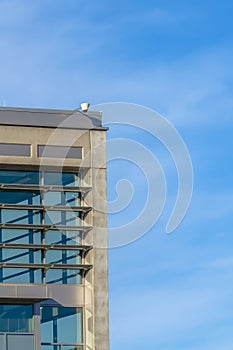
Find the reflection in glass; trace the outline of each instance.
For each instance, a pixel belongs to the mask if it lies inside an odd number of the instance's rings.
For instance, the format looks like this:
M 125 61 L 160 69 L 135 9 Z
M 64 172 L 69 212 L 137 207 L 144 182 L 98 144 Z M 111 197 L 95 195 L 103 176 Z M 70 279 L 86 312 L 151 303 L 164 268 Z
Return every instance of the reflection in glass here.
M 41 184 L 43 176 L 44 178 L 44 185 L 68 186 L 71 187 L 80 186 L 80 177 L 78 173 L 72 173 L 50 172 L 46 172 L 26 171 L 18 171 L 0 170 L 0 183 L 7 184 L 14 184 L 33 185 L 37 185 Z
M 61 205 L 62 206 L 80 206 L 80 193 L 76 192 L 62 192 L 48 191 L 50 192 L 46 192 L 44 196 L 44 205 L 47 206 Z
M 15 224 L 15 225 L 20 224 L 30 224 L 39 225 L 41 222 L 41 212 L 38 210 L 19 210 L 5 209 L 0 210 L 1 220 L 2 223 Z
M 78 269 L 57 269 L 52 266 L 42 266 L 46 264 L 71 265 L 82 264 L 82 259 L 80 250 L 68 250 L 72 248 L 57 250 L 48 245 L 63 245 L 76 246 L 82 243 L 82 231 L 73 231 L 82 224 L 80 212 L 74 211 L 70 208 L 56 208 L 59 210 L 49 210 L 49 206 L 76 207 L 81 205 L 81 194 L 74 188 L 67 188 L 80 186 L 80 175 L 77 173 L 62 173 L 47 171 L 38 172 L 34 171 L 10 171 L 0 170 L 0 184 L 11 184 L 15 186 L 0 187 L 0 204 L 2 204 L 2 210 L 0 207 L 0 243 L 4 243 L 8 247 L 0 247 L 0 283 L 8 283 L 31 284 L 35 283 L 78 284 L 82 283 L 82 277 L 83 273 Z M 60 225 L 64 228 L 71 228 L 71 230 L 48 230 L 47 225 L 56 226 Z M 51 189 L 43 186 L 62 186 L 65 191 L 47 191 Z M 28 225 L 40 226 L 30 230 Z M 20 267 L 20 264 L 31 264 L 32 266 L 26 267 L 24 266 Z M 21 206 L 22 209 L 15 209 L 14 205 Z M 32 209 L 26 206 L 40 206 Z M 43 265 L 34 268 L 33 264 Z M 6 264 L 16 264 L 16 267 L 10 266 Z M 24 185 L 20 191 L 20 185 Z M 33 247 L 30 245 L 37 245 L 37 247 Z M 7 205 L 12 208 L 6 208 Z
M 38 172 L 18 171 L 0 170 L 0 183 L 7 184 L 25 184 L 23 185 L 31 184 L 38 185 L 39 183 L 40 173 Z
M 41 196 L 39 193 L 27 192 L 19 192 L 1 191 L 0 194 L 0 203 L 5 204 L 27 205 L 40 205 L 41 203 Z
M 7 350 L 17 350 L 15 349 L 24 350 L 34 350 L 34 336 L 32 335 L 26 335 L 22 334 L 18 335 L 14 335 L 10 334 L 12 335 L 7 335 Z
M 41 242 L 41 231 L 37 230 L 13 229 L 0 229 L 0 242 L 2 243 L 15 244 L 40 244 Z
M 40 250 L 30 249 L 9 249 L 1 248 L 0 250 L 1 260 L 2 262 L 7 263 L 24 263 L 22 264 L 33 263 L 40 264 L 41 262 L 41 252 Z
M 76 250 L 73 251 L 69 250 L 48 250 L 46 254 L 46 263 L 51 264 L 81 264 L 81 255 L 80 251 Z
M 32 333 L 33 331 L 33 309 L 32 305 L 9 305 L 3 304 L 5 305 L 0 305 L 0 332 L 17 332 Z
M 46 283 L 51 284 L 82 284 L 82 271 L 75 269 L 49 269 L 46 273 Z
M 79 175 L 80 174 L 70 173 L 63 173 L 49 172 L 45 172 L 44 175 L 44 184 L 47 185 L 67 186 L 71 187 L 80 186 Z
M 79 212 L 67 211 L 47 211 L 45 215 L 45 223 L 46 225 L 63 226 L 80 226 L 80 223 Z
M 72 245 L 77 245 L 81 244 L 82 236 L 82 232 L 80 231 L 70 231 L 52 230 L 48 230 L 45 236 L 45 240 L 46 244 L 53 244 Z
M 41 269 L 18 268 L 11 268 L 7 267 L 9 268 L 1 268 L 0 271 L 0 283 L 19 284 L 32 284 L 30 283 L 41 284 L 42 282 L 42 276 Z
M 5 335 L 1 334 L 0 335 L 0 348 L 1 350 L 5 350 Z
M 82 309 L 73 307 L 41 307 L 41 335 L 42 343 L 50 343 L 73 344 L 82 344 L 83 340 L 83 336 L 82 323 L 83 322 Z

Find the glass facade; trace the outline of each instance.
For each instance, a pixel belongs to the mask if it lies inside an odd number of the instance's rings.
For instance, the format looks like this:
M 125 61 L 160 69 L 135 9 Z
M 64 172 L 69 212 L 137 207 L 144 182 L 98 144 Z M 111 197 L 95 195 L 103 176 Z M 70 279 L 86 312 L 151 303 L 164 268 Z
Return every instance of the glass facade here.
M 80 185 L 80 175 L 76 173 L 59 173 L 48 171 L 39 172 L 33 171 L 12 171 L 0 170 L 0 284 L 82 284 L 85 273 L 91 266 L 85 264 L 85 255 L 88 250 L 83 243 L 83 236 L 90 228 L 84 224 L 84 217 L 88 210 L 82 204 L 82 193 Z M 40 318 L 41 350 L 83 350 L 83 308 L 69 307 L 59 307 L 49 306 L 41 301 L 40 305 Z M 17 349 L 34 350 L 36 328 L 34 324 L 36 305 L 0 305 L 0 350 L 13 350 Z
M 68 307 L 57 307 L 41 306 L 40 318 L 41 350 L 83 350 L 83 312 L 82 308 Z M 36 331 L 34 328 L 34 310 L 33 305 L 4 305 L 0 305 L 0 350 L 14 350 L 19 349 L 30 350 L 34 350 L 34 332 Z
M 0 306 L 0 350 L 14 350 L 19 349 L 30 350 L 34 350 L 34 309 L 32 305 L 23 305 L 5 304 Z
M 0 283 L 35 283 L 42 284 L 46 283 L 65 284 L 81 284 L 85 269 L 83 259 L 85 252 L 82 246 L 82 235 L 88 228 L 82 224 L 85 213 L 85 208 L 81 206 L 80 173 L 62 173 L 47 171 L 40 172 L 32 171 L 16 171 L 0 170 Z
M 43 347 L 41 348 L 44 350 L 60 350 L 59 346 L 64 345 L 63 350 L 68 349 L 66 346 L 69 346 L 69 349 L 76 349 L 83 344 L 83 321 L 82 310 L 81 308 L 67 307 L 60 308 L 58 307 L 41 307 L 41 338 Z M 66 330 L 64 333 L 64 329 Z

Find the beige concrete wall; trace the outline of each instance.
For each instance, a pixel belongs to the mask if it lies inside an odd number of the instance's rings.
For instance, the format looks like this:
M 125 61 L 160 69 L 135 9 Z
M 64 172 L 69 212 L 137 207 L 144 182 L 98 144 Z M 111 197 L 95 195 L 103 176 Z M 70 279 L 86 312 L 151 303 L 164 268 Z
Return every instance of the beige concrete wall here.
M 0 143 L 14 143 L 31 144 L 31 157 L 26 157 L 0 156 L 0 164 L 22 164 L 38 166 L 42 165 L 65 166 L 80 166 L 83 160 L 79 159 L 74 159 L 44 158 L 43 161 L 37 157 L 37 145 L 49 145 L 76 146 L 83 147 L 83 159 L 89 151 L 90 144 L 89 135 L 89 131 L 81 130 L 42 128 L 28 127 L 14 126 L 8 126 L 2 125 L 0 128 Z M 86 167 L 91 165 L 86 162 Z

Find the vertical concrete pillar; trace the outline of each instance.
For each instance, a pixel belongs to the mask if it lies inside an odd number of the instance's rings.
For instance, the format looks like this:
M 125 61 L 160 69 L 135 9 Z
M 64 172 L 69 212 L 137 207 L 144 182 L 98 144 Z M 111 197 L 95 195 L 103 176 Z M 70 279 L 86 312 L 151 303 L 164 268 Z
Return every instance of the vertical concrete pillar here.
M 107 197 L 106 190 L 106 133 L 102 131 L 94 130 L 90 131 L 90 135 L 92 154 L 92 180 L 93 212 L 93 224 L 94 228 L 93 233 L 93 243 L 94 247 L 93 252 L 93 291 L 94 289 L 93 298 L 94 318 L 93 322 L 94 328 L 94 338 L 95 350 L 109 350 L 109 319 L 108 314 L 109 310 L 108 305 L 108 255 L 107 244 L 108 240 L 107 231 L 107 208 L 106 201 Z

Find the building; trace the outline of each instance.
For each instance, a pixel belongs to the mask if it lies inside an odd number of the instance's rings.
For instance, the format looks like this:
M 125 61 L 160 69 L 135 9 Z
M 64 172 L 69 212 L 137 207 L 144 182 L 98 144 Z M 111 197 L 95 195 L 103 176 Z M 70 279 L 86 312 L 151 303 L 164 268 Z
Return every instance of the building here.
M 9 108 L 0 108 L 0 350 L 109 350 L 108 319 L 107 239 L 106 198 L 106 175 L 105 144 L 106 128 L 102 127 L 101 113 L 60 110 Z

